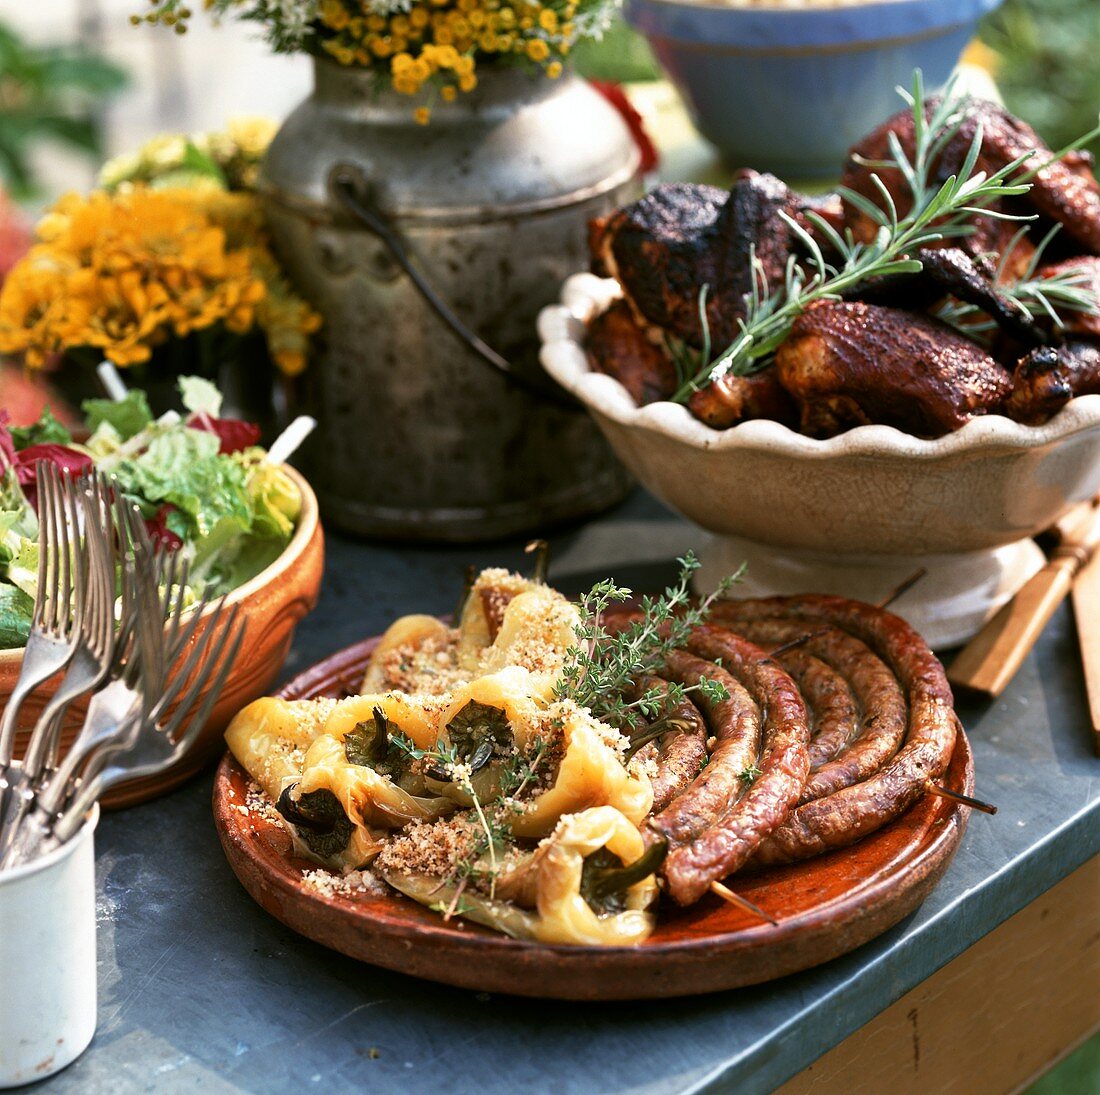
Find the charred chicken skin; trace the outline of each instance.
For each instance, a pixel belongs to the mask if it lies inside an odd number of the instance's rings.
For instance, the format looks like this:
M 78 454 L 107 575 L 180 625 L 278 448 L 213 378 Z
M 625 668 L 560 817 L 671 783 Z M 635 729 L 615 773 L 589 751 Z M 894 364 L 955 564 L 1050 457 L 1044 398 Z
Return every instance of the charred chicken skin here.
M 1072 341 L 1058 347 L 1048 346 L 1037 348 L 1020 360 L 1013 375 L 1013 388 L 1006 406 L 1006 414 L 1020 422 L 1033 425 L 1045 422 L 1075 396 L 1100 393 L 1100 351 L 1094 343 Z
M 727 374 L 691 396 L 687 405 L 692 414 L 707 425 L 717 429 L 724 429 L 742 421 L 754 419 L 770 419 L 795 427 L 799 420 L 799 412 L 790 395 L 780 382 L 777 370 L 773 365 L 747 377 Z
M 1100 255 L 1100 190 L 1085 158 L 1051 161 L 1053 154 L 1032 129 L 993 101 L 970 99 L 962 123 L 932 170 L 940 180 L 959 172 L 980 123 L 982 128 L 982 144 L 976 168 L 992 173 L 1030 151 L 1037 151 L 1022 171 L 1043 165 L 1032 181 L 1032 188 L 1020 201 L 1028 207 L 1024 212 L 1036 212 L 1060 224 L 1081 250 Z M 871 175 L 878 174 L 903 215 L 911 206 L 911 196 L 901 173 L 894 168 L 871 167 L 868 162 L 890 159 L 889 134 L 894 133 L 908 156 L 914 151 L 914 118 L 908 107 L 879 126 L 851 149 L 841 183 L 877 204 L 883 202 Z M 1017 227 L 1013 223 L 980 216 L 974 219 L 976 231 L 964 244 L 973 255 L 983 251 L 1001 253 Z M 868 216 L 849 204 L 846 208 L 846 223 L 858 240 L 873 239 L 875 224 Z M 926 107 L 926 115 L 931 114 L 932 100 Z
M 644 328 L 636 321 L 633 311 L 625 301 L 618 301 L 591 322 L 588 328 L 586 346 L 592 368 L 619 380 L 639 405 L 669 398 L 675 391 L 677 384 L 676 372 L 666 349 L 650 340 Z
M 701 289 L 708 287 L 706 314 L 713 346 L 723 346 L 737 334 L 739 320 L 744 314 L 744 295 L 752 290 L 750 255 L 754 253 L 769 280 L 780 281 L 791 247 L 790 229 L 778 215 L 781 210 L 793 215 L 797 209 L 796 199 L 784 184 L 772 176 L 743 171 L 728 193 L 713 187 L 684 184 L 661 185 L 645 197 L 595 225 L 590 235 L 595 269 L 617 278 L 628 301 L 642 319 L 698 349 L 705 342 L 699 307 Z
M 829 302 L 808 310 L 795 321 L 790 337 L 778 350 L 776 362 L 781 383 L 800 403 L 802 431 L 812 436 L 829 437 L 854 426 L 875 423 L 890 425 L 916 436 L 937 437 L 958 428 L 975 416 L 999 410 L 1012 389 L 1010 374 L 975 343 L 927 315 L 857 302 Z

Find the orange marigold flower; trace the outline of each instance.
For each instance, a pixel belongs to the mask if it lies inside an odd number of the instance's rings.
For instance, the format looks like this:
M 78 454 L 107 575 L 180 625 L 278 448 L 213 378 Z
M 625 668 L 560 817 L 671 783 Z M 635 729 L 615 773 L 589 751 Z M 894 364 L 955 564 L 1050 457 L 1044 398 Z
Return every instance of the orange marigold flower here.
M 256 197 L 204 189 L 150 190 L 139 185 L 114 194 L 67 195 L 41 220 L 37 243 L 9 275 L 0 293 L 0 352 L 21 355 L 28 367 L 41 367 L 54 355 L 90 347 L 122 366 L 146 362 L 155 348 L 171 337 L 180 338 L 218 324 L 240 335 L 259 325 L 267 336 L 272 355 L 298 367 L 308 349 L 308 338 L 321 319 L 290 290 L 264 240 Z

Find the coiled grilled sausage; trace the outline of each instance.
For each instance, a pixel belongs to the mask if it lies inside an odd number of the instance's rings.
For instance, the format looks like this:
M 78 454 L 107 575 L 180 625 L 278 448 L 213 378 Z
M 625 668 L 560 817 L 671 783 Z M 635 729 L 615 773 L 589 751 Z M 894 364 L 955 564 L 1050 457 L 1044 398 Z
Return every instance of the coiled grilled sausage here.
M 831 665 L 848 681 L 861 709 L 860 733 L 838 756 L 812 773 L 802 793 L 801 802 L 811 801 L 861 781 L 880 769 L 900 748 L 907 730 L 908 712 L 905 697 L 892 669 L 860 640 L 840 629 L 815 622 L 776 620 L 741 620 L 732 605 L 728 609 L 723 604 L 716 613 L 724 622 L 753 641 L 763 644 L 786 643 L 810 633 L 812 637 L 800 648 Z
M 655 767 L 655 774 L 651 779 L 654 799 L 651 813 L 659 813 L 678 795 L 684 791 L 699 773 L 707 759 L 708 728 L 700 711 L 690 698 L 686 697 L 666 711 L 662 702 L 662 716 L 681 724 L 644 747 L 637 755 L 652 757 Z M 638 682 L 639 692 L 656 691 L 667 700 L 669 682 L 657 676 L 647 676 Z
M 754 772 L 748 779 L 744 770 L 723 773 L 750 785 L 728 810 L 689 843 L 672 849 L 661 869 L 673 899 L 683 906 L 697 901 L 714 882 L 736 871 L 750 858 L 763 839 L 781 824 L 797 801 L 809 770 L 809 726 L 805 705 L 792 679 L 761 649 L 723 628 L 704 624 L 693 631 L 687 648 L 700 657 L 718 661 L 745 686 L 763 715 L 762 741 Z M 692 798 L 692 787 L 673 806 Z M 716 764 L 714 757 L 704 774 Z
M 783 824 L 762 842 L 751 862 L 753 866 L 792 862 L 851 844 L 895 819 L 926 793 L 928 782 L 942 775 L 949 765 L 956 738 L 956 724 L 951 691 L 941 664 L 917 632 L 897 616 L 865 604 L 836 597 L 807 595 L 736 603 L 736 614 L 742 619 L 788 618 L 807 624 L 827 623 L 847 630 L 871 647 L 895 673 L 909 701 L 909 724 L 904 746 L 885 766 L 864 781 L 798 807 Z
M 747 689 L 726 670 L 705 659 L 680 651 L 672 651 L 665 666 L 669 677 L 688 687 L 693 687 L 704 677 L 720 684 L 726 689 L 727 699 L 712 705 L 701 695 L 696 698 L 707 719 L 714 741 L 708 764 L 689 786 L 662 811 L 653 815 L 649 822 L 650 828 L 666 838 L 674 848 L 692 841 L 723 816 L 737 801 L 744 789 L 742 774 L 754 767 L 760 746 L 761 724 L 759 708 Z

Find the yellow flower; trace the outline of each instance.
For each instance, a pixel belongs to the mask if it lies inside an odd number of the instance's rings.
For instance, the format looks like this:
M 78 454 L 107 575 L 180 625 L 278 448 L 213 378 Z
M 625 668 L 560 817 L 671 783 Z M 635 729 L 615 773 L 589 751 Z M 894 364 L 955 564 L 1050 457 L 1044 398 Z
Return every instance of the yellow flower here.
M 539 14 L 538 19 L 538 23 L 541 28 L 548 33 L 552 33 L 556 31 L 558 27 L 558 15 L 553 9 L 545 8 Z
M 442 88 L 440 93 L 442 98 L 445 102 L 453 102 L 457 96 L 456 88 L 452 85 L 447 85 Z
M 527 55 L 532 61 L 541 62 L 548 58 L 550 52 L 548 44 L 543 39 L 532 39 L 526 43 L 526 51 Z
M 422 106 L 415 109 L 414 116 L 416 122 L 421 125 L 427 125 L 430 120 L 430 109 L 424 106 Z
M 319 10 L 320 19 L 329 28 L 338 31 L 345 29 L 350 21 L 350 15 L 340 0 L 322 0 Z
M 308 338 L 321 320 L 287 285 L 263 238 L 261 209 L 255 196 L 204 189 L 152 190 L 139 185 L 118 194 L 66 195 L 41 222 L 38 242 L 12 271 L 0 291 L 0 352 L 19 354 L 30 368 L 44 366 L 51 357 L 81 348 L 92 348 L 122 366 L 146 362 L 159 344 L 217 325 L 241 335 L 259 325 L 265 332 L 273 358 L 285 368 L 301 368 L 308 349 Z
M 562 75 L 563 69 L 563 64 L 559 61 L 554 61 L 547 65 L 545 71 L 549 79 L 557 79 Z

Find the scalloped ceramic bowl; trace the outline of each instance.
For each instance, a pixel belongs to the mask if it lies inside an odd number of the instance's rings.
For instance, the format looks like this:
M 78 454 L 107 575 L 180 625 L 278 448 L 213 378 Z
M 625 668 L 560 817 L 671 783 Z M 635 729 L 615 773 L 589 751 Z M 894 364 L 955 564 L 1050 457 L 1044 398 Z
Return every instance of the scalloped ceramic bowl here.
M 639 408 L 618 381 L 590 370 L 583 346 L 585 322 L 619 295 L 617 282 L 581 273 L 564 282 L 560 304 L 545 308 L 539 318 L 542 363 L 548 372 L 586 405 L 625 465 L 658 499 L 716 535 L 702 553 L 701 585 L 748 562 L 743 594 L 831 592 L 875 602 L 921 566 L 929 571 L 897 607 L 936 646 L 948 646 L 968 639 L 1046 560 L 1030 537 L 1059 519 L 1073 505 L 1100 491 L 1100 395 L 1079 396 L 1042 427 L 1027 427 L 1000 416 L 979 417 L 946 437 L 927 441 L 881 425 L 857 427 L 827 441 L 808 438 L 775 421 L 753 420 L 720 432 L 700 423 L 681 405 L 663 401 Z
M 125 782 L 106 796 L 105 804 L 111 807 L 130 805 L 160 796 L 186 780 L 224 752 L 223 730 L 240 707 L 271 691 L 289 651 L 297 624 L 317 603 L 323 572 L 323 536 L 316 497 L 306 480 L 295 469 L 286 468 L 302 493 L 302 507 L 294 534 L 277 560 L 228 595 L 227 604 L 242 604 L 245 633 L 237 660 L 198 739 L 175 766 L 157 776 Z M 61 678 L 57 677 L 27 699 L 21 709 L 16 741 L 16 756 L 22 756 L 35 721 Z M 22 665 L 23 648 L 0 651 L 0 707 L 7 703 Z M 62 731 L 62 747 L 67 748 L 79 730 L 87 702 L 77 702 L 67 710 Z

